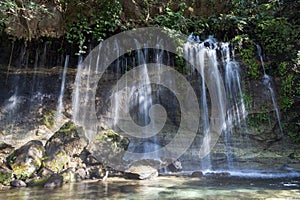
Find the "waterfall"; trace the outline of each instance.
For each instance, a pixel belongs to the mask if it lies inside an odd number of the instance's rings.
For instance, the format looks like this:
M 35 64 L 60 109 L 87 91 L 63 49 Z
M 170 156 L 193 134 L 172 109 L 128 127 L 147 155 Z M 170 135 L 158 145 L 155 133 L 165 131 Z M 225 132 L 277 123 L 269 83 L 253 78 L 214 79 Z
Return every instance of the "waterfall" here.
M 231 58 L 230 54 L 231 52 L 229 43 L 223 43 L 219 44 L 213 37 L 210 37 L 202 42 L 201 42 L 199 38 L 191 34 L 188 39 L 188 41 L 183 48 L 183 52 L 191 63 L 195 63 L 197 65 L 198 73 L 202 76 L 199 82 L 200 92 L 201 90 L 200 99 L 201 114 L 200 119 L 200 131 L 202 135 L 202 148 L 205 152 L 210 150 L 211 138 L 210 132 L 211 127 L 210 120 L 210 116 L 209 112 L 211 104 L 208 98 L 206 82 L 209 80 L 213 80 L 217 82 L 217 93 L 221 87 L 219 78 L 213 76 L 220 69 L 217 67 L 224 66 L 220 70 L 224 72 L 224 79 L 226 94 L 226 113 L 220 113 L 225 117 L 226 115 L 226 123 L 223 130 L 226 155 L 228 169 L 233 169 L 237 166 L 234 166 L 232 147 L 236 146 L 235 142 L 237 135 L 240 135 L 241 139 L 245 141 L 245 147 L 249 147 L 249 137 L 248 139 L 246 120 L 247 112 L 244 104 L 239 65 L 235 60 L 233 51 Z M 209 154 L 201 159 L 201 171 L 209 171 L 213 169 L 212 156 L 210 152 Z M 212 73 L 208 74 L 205 73 L 205 68 L 212 68 Z M 221 54 L 221 63 L 218 62 L 217 55 L 218 50 Z M 222 101 L 220 95 L 218 101 Z
M 276 99 L 273 87 L 272 88 L 271 80 L 272 80 L 270 76 L 266 73 L 264 64 L 264 60 L 263 59 L 261 47 L 258 45 L 256 45 L 258 52 L 259 57 L 261 62 L 261 64 L 263 71 L 263 83 L 267 88 L 270 94 L 274 110 L 275 110 L 275 112 L 277 120 L 280 130 L 281 137 L 282 135 L 283 137 L 283 131 L 281 122 L 279 109 L 277 105 Z
M 120 113 L 122 109 L 124 98 L 130 98 L 129 103 L 129 110 L 135 111 L 132 116 L 136 123 L 140 126 L 145 127 L 144 135 L 140 138 L 131 138 L 131 142 L 129 146 L 129 151 L 134 152 L 139 152 L 142 156 L 138 158 L 127 157 L 125 153 L 125 159 L 131 160 L 140 159 L 159 159 L 159 155 L 156 154 L 155 157 L 148 157 L 143 153 L 151 152 L 155 152 L 159 147 L 158 142 L 156 136 L 151 137 L 153 133 L 150 132 L 155 128 L 153 127 L 146 128 L 150 125 L 150 109 L 153 105 L 152 96 L 154 92 L 151 85 L 147 67 L 147 63 L 150 61 L 149 50 L 142 44 L 135 40 L 136 49 L 136 53 L 132 60 L 133 65 L 134 65 L 140 69 L 134 72 L 134 76 L 136 77 L 135 83 L 130 88 L 126 88 L 128 84 L 126 79 L 126 86 L 125 90 L 130 90 L 129 93 L 130 95 L 124 97 L 124 94 L 128 94 L 122 90 L 125 88 L 119 88 L 118 82 L 118 78 L 121 74 L 120 68 L 125 66 L 121 66 L 117 60 L 116 69 L 117 83 L 115 88 L 117 91 L 112 94 L 111 99 L 113 119 L 113 127 L 118 128 L 118 124 L 120 119 Z M 160 62 L 161 55 L 161 51 L 155 51 L 153 57 L 156 62 Z M 126 61 L 125 63 L 126 72 L 128 66 Z M 150 127 L 155 123 L 151 123 Z M 115 47 L 118 47 L 115 42 Z M 151 120 L 155 120 L 153 117 Z M 158 93 L 155 95 L 159 95 Z
M 75 88 L 73 92 L 72 100 L 73 116 L 72 114 L 73 120 L 76 124 L 77 123 L 80 121 L 80 95 L 82 75 L 82 67 L 83 69 L 82 62 L 82 57 L 80 56 L 78 60 L 78 63 L 76 76 L 74 86 L 75 84 Z
M 67 70 L 69 62 L 69 55 L 66 55 L 63 71 L 62 75 L 62 79 L 60 91 L 58 99 L 58 102 L 56 114 L 56 120 L 60 121 L 60 120 L 62 116 L 63 106 L 64 108 L 63 103 L 63 98 L 65 89 L 65 85 Z
M 240 72 L 239 63 L 235 61 L 234 52 L 233 50 L 231 59 L 230 52 L 230 47 L 229 43 L 221 43 L 221 51 L 225 80 L 225 84 L 227 99 L 227 103 L 226 107 L 227 111 L 226 118 L 226 128 L 224 131 L 224 135 L 226 147 L 227 158 L 228 168 L 232 170 L 235 168 L 233 160 L 233 153 L 231 148 L 238 145 L 235 143 L 231 144 L 232 140 L 239 135 L 241 140 L 245 145 L 245 147 L 249 147 L 250 143 L 249 142 L 246 120 L 247 113 L 243 97 L 243 93 L 242 89 Z
M 191 63 L 195 63 L 198 67 L 200 70 L 201 79 L 199 75 L 200 82 L 201 96 L 200 95 L 201 101 L 200 105 L 201 109 L 201 123 L 200 125 L 203 136 L 203 142 L 204 152 L 209 151 L 211 139 L 210 130 L 209 116 L 207 98 L 205 81 L 205 79 L 209 77 L 206 77 L 204 71 L 205 67 L 208 63 L 207 62 L 206 55 L 210 55 L 208 54 L 203 53 L 203 51 L 206 51 L 206 46 L 205 48 L 204 43 L 196 43 L 201 41 L 195 37 L 191 35 L 190 35 L 187 42 L 184 47 L 183 52 Z M 203 171 L 207 171 L 211 170 L 211 157 L 209 153 L 208 155 L 201 159 L 201 168 Z

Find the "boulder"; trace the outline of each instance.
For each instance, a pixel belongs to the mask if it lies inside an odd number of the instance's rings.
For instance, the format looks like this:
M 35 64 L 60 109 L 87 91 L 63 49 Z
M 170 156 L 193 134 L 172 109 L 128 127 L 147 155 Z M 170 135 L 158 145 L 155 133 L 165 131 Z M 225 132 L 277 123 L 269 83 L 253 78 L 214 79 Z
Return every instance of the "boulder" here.
M 180 161 L 179 160 L 175 160 L 171 162 L 172 163 L 167 166 L 167 167 L 169 171 L 174 172 L 178 172 L 182 171 L 183 167 L 182 169 L 182 165 Z
M 13 171 L 13 172 L 16 176 L 17 179 L 24 180 L 31 177 L 40 168 L 42 164 L 42 160 L 44 156 L 45 152 L 42 142 L 35 140 L 33 140 L 26 143 L 26 144 L 12 152 L 7 158 L 7 160 L 8 164 Z
M 204 176 L 203 173 L 204 172 L 198 171 L 194 171 L 191 175 L 191 177 L 196 177 L 200 178 Z
M 61 187 L 63 183 L 63 176 L 58 174 L 55 174 L 51 175 L 49 179 L 48 179 L 44 185 L 44 188 L 55 189 L 53 188 Z
M 160 161 L 159 161 L 147 159 L 145 160 L 140 160 L 132 163 L 130 167 L 129 168 L 125 170 L 125 177 L 129 179 L 137 179 L 141 180 L 146 179 L 152 179 L 157 177 L 158 175 L 158 169 L 160 165 Z
M 84 133 L 82 127 L 76 126 L 73 122 L 69 121 L 60 128 L 47 142 L 45 146 L 46 152 L 46 158 L 44 162 L 44 166 L 49 169 L 56 173 L 68 168 L 68 166 L 71 162 L 74 166 L 74 157 L 78 157 L 81 153 L 87 144 Z
M 16 180 L 18 179 L 11 181 L 10 184 L 12 187 L 27 187 L 27 185 L 24 181 L 20 180 Z
M 116 133 L 112 130 L 106 130 L 99 132 L 89 144 L 86 149 L 98 162 L 105 164 L 113 168 L 122 169 L 124 165 L 123 156 L 127 149 L 129 144 L 129 140 L 126 138 Z

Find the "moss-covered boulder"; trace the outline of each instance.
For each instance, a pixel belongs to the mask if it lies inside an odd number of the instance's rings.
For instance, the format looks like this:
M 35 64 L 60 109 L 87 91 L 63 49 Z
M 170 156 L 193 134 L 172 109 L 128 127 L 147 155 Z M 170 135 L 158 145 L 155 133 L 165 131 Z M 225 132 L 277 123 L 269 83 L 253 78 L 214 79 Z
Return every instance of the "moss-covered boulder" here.
M 41 166 L 42 164 L 42 160 L 44 156 L 45 152 L 42 142 L 35 140 L 33 140 L 26 143 L 26 144 L 12 152 L 7 158 L 7 162 L 9 166 L 13 171 L 13 172 L 16 176 L 17 179 L 24 180 L 31 177 Z
M 92 156 L 98 160 L 98 161 L 111 167 L 120 170 L 122 167 L 124 161 L 123 160 L 124 153 L 125 153 L 128 147 L 129 143 L 129 139 L 120 135 L 116 133 L 112 130 L 105 130 L 100 132 L 99 132 L 89 144 L 86 149 L 90 152 Z
M 83 150 L 87 143 L 82 127 L 76 126 L 73 122 L 69 121 L 60 128 L 47 142 L 45 146 L 46 152 L 46 157 L 44 161 L 44 166 L 49 169 L 56 173 L 60 172 L 65 169 L 67 169 L 69 164 L 73 162 L 74 157 L 78 157 Z

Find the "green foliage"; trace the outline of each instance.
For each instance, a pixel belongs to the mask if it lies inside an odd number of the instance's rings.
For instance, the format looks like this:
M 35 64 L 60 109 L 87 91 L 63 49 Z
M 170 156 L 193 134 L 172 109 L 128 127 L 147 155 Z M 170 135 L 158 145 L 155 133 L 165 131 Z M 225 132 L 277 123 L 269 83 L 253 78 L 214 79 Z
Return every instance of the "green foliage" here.
M 293 105 L 294 101 L 295 94 L 296 92 L 294 87 L 295 85 L 295 78 L 293 74 L 289 74 L 285 76 L 282 82 L 280 90 L 281 98 L 281 106 L 283 109 L 285 111 Z
M 185 17 L 184 18 L 184 13 L 187 9 L 187 5 L 183 2 L 179 4 L 178 5 L 179 8 L 178 11 L 173 11 L 172 9 L 168 7 L 165 9 L 165 13 L 160 15 L 156 16 L 154 20 L 158 25 L 164 27 L 184 33 L 188 34 L 189 32 L 189 27 L 191 24 L 191 20 Z
M 260 126 L 264 124 L 269 124 L 270 126 L 270 113 L 266 112 L 262 112 L 264 113 L 259 113 L 251 114 L 247 116 L 247 125 L 250 126 L 255 127 Z
M 256 37 L 264 48 L 267 54 L 273 58 L 280 59 L 279 55 L 285 55 L 281 59 L 287 60 L 289 57 L 293 58 L 297 52 L 295 50 L 295 45 L 297 33 L 295 31 L 292 24 L 288 22 L 288 19 L 284 18 L 272 18 L 270 19 L 265 19 L 259 20 L 255 30 L 254 30 Z
M 86 53 L 87 46 L 84 44 L 86 41 L 88 35 L 92 33 L 91 27 L 90 23 L 88 19 L 85 15 L 78 13 L 76 22 L 67 25 L 67 30 L 66 37 L 69 43 L 73 43 L 78 44 L 79 50 L 78 54 L 82 54 Z
M 253 96 L 249 93 L 245 94 L 247 93 L 243 93 L 242 95 L 244 102 L 246 110 L 248 110 L 248 111 L 252 109 L 253 100 Z
M 87 2 L 80 0 L 75 0 L 79 3 L 73 5 L 77 7 L 71 9 L 77 10 L 76 16 L 71 15 L 66 18 L 67 29 L 66 32 L 66 37 L 69 43 L 76 44 L 78 45 L 79 51 L 77 54 L 85 54 L 87 49 L 86 42 L 92 39 L 99 41 L 101 41 L 117 31 L 125 30 L 126 28 L 122 23 L 121 18 L 121 14 L 122 8 L 118 0 L 98 0 L 94 1 L 92 5 Z
M 247 71 L 248 75 L 252 78 L 257 79 L 260 77 L 260 64 L 257 60 L 257 52 L 256 47 L 253 41 L 249 39 L 250 38 L 246 35 L 239 35 L 232 39 L 233 44 L 234 43 L 236 43 L 239 45 L 236 45 L 236 49 L 239 52 L 243 62 L 247 65 Z

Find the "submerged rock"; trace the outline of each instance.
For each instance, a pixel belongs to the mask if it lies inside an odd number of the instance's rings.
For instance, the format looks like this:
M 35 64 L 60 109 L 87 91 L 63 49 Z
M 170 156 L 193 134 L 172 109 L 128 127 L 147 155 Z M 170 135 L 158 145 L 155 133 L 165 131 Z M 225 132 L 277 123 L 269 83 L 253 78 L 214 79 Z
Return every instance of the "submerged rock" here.
M 86 150 L 90 152 L 93 157 L 98 161 L 114 168 L 123 168 L 124 165 L 123 160 L 124 153 L 125 153 L 127 149 L 129 144 L 129 140 L 126 138 L 116 133 L 112 130 L 106 130 L 98 133 L 94 138 L 89 144 L 86 149 Z
M 45 152 L 42 142 L 35 140 L 31 141 L 30 141 L 18 149 L 12 152 L 7 158 L 8 165 L 10 166 L 16 176 L 17 179 L 25 180 L 30 177 L 40 168 L 42 164 L 42 160 Z
M 73 122 L 69 121 L 56 132 L 47 142 L 45 146 L 47 159 L 44 162 L 45 167 L 57 173 L 63 170 L 68 168 L 68 164 L 73 163 L 73 158 L 80 155 L 84 148 L 87 144 L 82 127 L 76 126 Z

